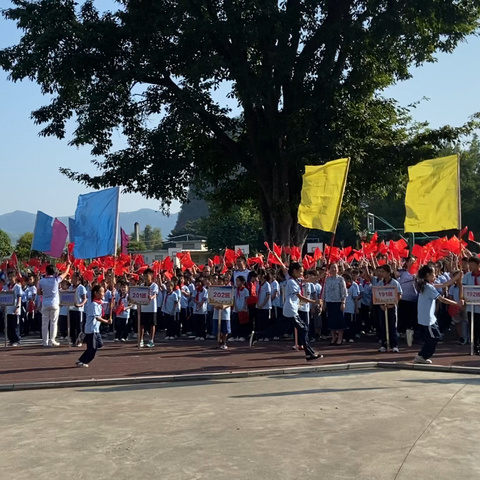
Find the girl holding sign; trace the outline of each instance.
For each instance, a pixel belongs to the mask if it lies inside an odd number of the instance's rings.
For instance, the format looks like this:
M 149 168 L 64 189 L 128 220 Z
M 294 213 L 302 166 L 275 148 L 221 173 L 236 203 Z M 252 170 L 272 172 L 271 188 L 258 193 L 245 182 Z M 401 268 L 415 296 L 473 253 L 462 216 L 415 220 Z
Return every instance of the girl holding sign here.
M 419 293 L 418 300 L 418 321 L 424 343 L 421 350 L 415 358 L 413 363 L 426 364 L 432 364 L 431 358 L 435 352 L 438 341 L 442 338 L 435 314 L 436 304 L 437 299 L 441 302 L 448 305 L 463 306 L 463 301 L 461 298 L 456 302 L 443 296 L 438 292 L 437 288 L 445 288 L 453 284 L 462 276 L 461 272 L 455 276 L 449 281 L 441 285 L 437 285 L 433 286 L 435 279 L 435 273 L 432 267 L 425 265 L 419 270 L 416 282 L 416 288 Z

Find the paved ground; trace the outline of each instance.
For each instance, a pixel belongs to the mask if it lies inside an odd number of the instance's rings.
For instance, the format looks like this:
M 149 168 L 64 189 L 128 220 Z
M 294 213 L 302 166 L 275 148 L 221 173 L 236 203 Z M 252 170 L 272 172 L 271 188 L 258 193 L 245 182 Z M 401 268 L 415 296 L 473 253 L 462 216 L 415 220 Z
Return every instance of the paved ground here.
M 480 377 L 454 374 L 414 371 L 363 370 L 355 372 L 255 378 L 196 383 L 139 385 L 135 386 L 5 392 L 1 394 L 3 418 L 0 440 L 0 464 L 1 478 L 12 480 L 101 479 L 236 480 L 348 479 L 363 480 L 477 480 L 480 476 L 478 459 L 480 392 Z
M 302 352 L 291 351 L 291 342 L 286 341 L 280 342 L 258 343 L 251 349 L 245 344 L 232 343 L 230 349 L 226 351 L 214 349 L 214 341 L 198 342 L 183 340 L 157 343 L 155 348 L 138 350 L 134 343 L 121 344 L 107 343 L 87 370 L 74 367 L 74 363 L 84 349 L 65 346 L 54 348 L 42 348 L 37 339 L 26 339 L 25 344 L 30 346 L 4 349 L 0 346 L 0 384 L 6 384 L 41 381 L 58 381 L 97 378 L 130 377 L 192 373 L 226 372 L 238 370 L 250 370 L 272 368 L 284 368 L 308 365 Z M 330 347 L 324 342 L 316 342 L 314 346 L 324 354 L 324 359 L 313 362 L 317 365 L 373 361 L 388 361 L 411 362 L 419 349 L 418 344 L 408 349 L 403 343 L 399 354 L 380 354 L 373 337 L 366 337 L 362 342 L 338 347 Z M 434 359 L 435 364 L 480 367 L 480 356 L 469 356 L 469 346 L 459 346 L 452 341 L 438 346 Z

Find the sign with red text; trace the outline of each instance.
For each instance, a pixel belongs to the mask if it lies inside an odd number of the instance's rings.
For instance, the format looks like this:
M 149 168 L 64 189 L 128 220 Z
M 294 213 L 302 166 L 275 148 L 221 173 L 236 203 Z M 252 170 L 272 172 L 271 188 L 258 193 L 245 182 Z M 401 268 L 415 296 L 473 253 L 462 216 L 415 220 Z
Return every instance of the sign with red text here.
M 150 301 L 149 297 L 150 293 L 149 287 L 131 286 L 129 290 L 129 302 L 136 305 L 149 305 Z
M 397 288 L 394 286 L 380 286 L 376 287 L 372 287 L 373 299 L 373 305 L 394 305 L 398 303 L 398 299 Z
M 464 299 L 467 304 L 474 305 L 480 305 L 480 286 L 470 286 L 464 285 L 463 288 L 463 293 Z
M 232 287 L 224 286 L 210 286 L 208 289 L 208 300 L 211 305 L 217 305 L 221 306 L 225 305 L 229 306 L 233 306 L 234 300 L 234 290 Z
M 15 303 L 15 299 L 14 292 L 12 291 L 1 291 L 0 294 L 0 306 L 13 306 Z

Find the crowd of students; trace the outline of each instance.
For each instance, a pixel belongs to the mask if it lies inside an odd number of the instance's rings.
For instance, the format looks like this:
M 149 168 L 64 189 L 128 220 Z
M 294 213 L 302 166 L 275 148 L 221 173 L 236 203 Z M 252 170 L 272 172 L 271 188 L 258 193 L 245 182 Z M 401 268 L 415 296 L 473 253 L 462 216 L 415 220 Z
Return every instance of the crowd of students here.
M 304 351 L 307 361 L 321 357 L 312 347 L 312 342 L 329 340 L 330 345 L 341 346 L 356 342 L 363 336 L 376 336 L 382 353 L 387 351 L 387 318 L 390 347 L 394 353 L 400 352 L 399 338 L 403 338 L 410 347 L 417 333 L 425 343 L 414 361 L 418 363 L 430 363 L 438 341 L 453 325 L 461 346 L 474 342 L 475 353 L 479 354 L 480 306 L 464 306 L 461 285 L 480 285 L 479 259 L 475 256 L 461 258 L 450 255 L 443 260 L 423 266 L 416 275 L 409 272 L 415 258 L 409 257 L 401 265 L 380 256 L 351 264 L 342 261 L 326 266 L 319 262 L 317 267 L 304 271 L 302 264 L 278 265 L 268 269 L 258 265 L 249 269 L 244 255 L 237 257 L 235 266 L 231 268 L 205 266 L 202 271 L 194 269 L 176 270 L 175 275 L 156 274 L 149 267 L 139 276 L 126 274 L 116 278 L 110 270 L 102 281 L 85 282 L 78 271 L 70 272 L 70 263 L 62 274 L 57 274 L 53 266 L 48 266 L 45 274 L 40 280 L 33 274 L 19 275 L 14 271 L 0 273 L 1 288 L 14 292 L 15 305 L 7 307 L 7 338 L 12 347 L 20 346 L 22 337 L 41 334 L 44 347 L 57 347 L 64 341 L 74 348 L 86 344 L 87 349 L 77 362 L 78 366 L 87 367 L 102 344 L 102 338 L 113 334 L 115 343 L 138 339 L 140 348 L 154 348 L 156 340 L 168 341 L 183 338 L 200 342 L 218 337 L 220 349 L 228 349 L 233 342 L 264 342 L 284 340 L 292 341 L 292 349 Z M 232 286 L 235 299 L 232 306 L 222 306 L 210 303 L 208 293 L 210 286 Z M 372 286 L 395 286 L 398 305 L 372 305 Z M 137 308 L 129 299 L 129 287 L 144 285 L 149 288 L 149 304 L 141 307 L 140 323 Z M 59 306 L 59 294 L 62 290 L 75 292 L 75 305 Z M 475 338 L 470 339 L 468 323 L 470 308 L 474 308 Z

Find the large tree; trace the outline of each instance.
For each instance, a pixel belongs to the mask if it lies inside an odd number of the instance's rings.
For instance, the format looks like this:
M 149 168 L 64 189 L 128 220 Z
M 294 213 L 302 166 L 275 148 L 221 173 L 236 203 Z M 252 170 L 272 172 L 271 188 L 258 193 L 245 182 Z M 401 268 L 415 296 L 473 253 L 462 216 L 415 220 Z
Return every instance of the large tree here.
M 404 0 L 121 0 L 116 11 L 100 13 L 89 0 L 80 4 L 72 0 L 12 0 L 16 7 L 4 11 L 5 17 L 16 21 L 23 34 L 19 44 L 0 51 L 0 66 L 9 71 L 12 81 L 29 78 L 39 83 L 43 93 L 54 96 L 50 104 L 32 112 L 36 123 L 46 125 L 41 134 L 64 138 L 68 119 L 76 121 L 72 145 L 92 145 L 93 162 L 101 172 L 95 176 L 64 170 L 71 178 L 97 188 L 117 185 L 161 200 L 166 208 L 175 197 L 183 201 L 191 184 L 215 201 L 228 204 L 250 198 L 259 204 L 266 238 L 283 244 L 302 243 L 307 232 L 297 224 L 297 209 L 300 198 L 301 177 L 305 164 L 320 164 L 339 157 L 351 156 L 352 162 L 344 206 L 347 214 L 353 215 L 362 196 L 376 191 L 385 192 L 395 187 L 398 173 L 408 164 L 436 154 L 443 141 L 452 141 L 471 127 L 411 130 L 407 110 L 380 94 L 387 86 L 410 77 L 410 68 L 434 61 L 436 52 L 450 52 L 478 27 L 480 1 Z M 114 152 L 112 134 L 119 129 L 129 143 L 126 148 Z M 234 117 L 219 93 L 237 101 L 241 114 Z
M 10 256 L 13 250 L 13 247 L 11 243 L 11 240 L 8 234 L 4 231 L 0 229 L 0 258 Z

